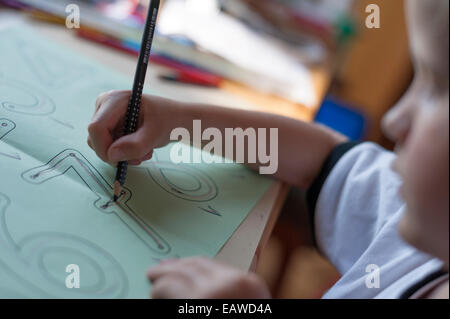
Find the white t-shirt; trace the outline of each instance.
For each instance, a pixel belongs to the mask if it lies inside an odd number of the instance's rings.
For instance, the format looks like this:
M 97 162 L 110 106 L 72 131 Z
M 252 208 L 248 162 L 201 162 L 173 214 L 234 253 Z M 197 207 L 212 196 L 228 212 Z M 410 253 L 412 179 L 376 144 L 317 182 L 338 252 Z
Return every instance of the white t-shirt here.
M 443 265 L 441 261 L 419 251 L 402 240 L 396 228 L 406 204 L 399 196 L 400 179 L 391 167 L 395 155 L 372 143 L 353 144 L 348 143 L 339 146 L 333 151 L 323 168 L 322 172 L 308 193 L 308 198 L 312 206 L 315 237 L 318 248 L 334 265 L 343 276 L 322 298 L 394 298 L 407 297 L 432 280 L 446 275 L 440 271 Z M 405 296 L 405 292 L 412 289 L 411 293 Z

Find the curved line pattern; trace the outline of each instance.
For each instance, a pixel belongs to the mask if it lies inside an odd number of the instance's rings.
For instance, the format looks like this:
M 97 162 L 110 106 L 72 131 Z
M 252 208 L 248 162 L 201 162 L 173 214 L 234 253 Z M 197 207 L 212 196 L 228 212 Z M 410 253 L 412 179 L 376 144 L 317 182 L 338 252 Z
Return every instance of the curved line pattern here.
M 34 45 L 30 45 L 28 42 L 17 40 L 16 44 L 18 51 L 22 54 L 24 62 L 28 65 L 29 69 L 35 74 L 39 81 L 41 83 L 51 88 L 60 89 L 66 86 L 71 85 L 93 73 L 92 68 L 88 66 L 68 60 L 64 57 L 53 53 L 45 48 Z
M 6 110 L 12 112 L 24 114 L 41 116 L 50 114 L 54 112 L 56 107 L 53 101 L 45 93 L 22 82 L 7 78 L 0 74 L 0 105 Z M 17 101 L 17 95 L 28 100 L 29 101 Z M 8 97 L 8 93 L 13 96 Z
M 0 241 L 2 248 L 15 252 L 22 269 L 26 269 L 27 274 L 33 270 L 33 282 L 24 279 L 20 280 L 39 294 L 44 294 L 56 297 L 67 294 L 74 296 L 86 297 L 86 295 L 96 298 L 112 298 L 110 297 L 122 298 L 126 296 L 128 292 L 128 280 L 126 275 L 120 264 L 106 251 L 97 245 L 85 239 L 78 236 L 68 234 L 52 232 L 43 232 L 35 233 L 24 238 L 20 242 L 16 242 L 12 237 L 9 231 L 6 221 L 6 211 L 10 203 L 10 199 L 4 194 L 0 192 Z M 71 260 L 77 260 L 84 259 L 84 263 L 89 263 L 97 276 L 95 283 L 87 286 L 83 284 L 79 289 L 71 290 L 67 289 L 63 279 L 58 280 L 53 272 L 46 267 L 44 260 L 47 255 L 51 253 L 60 253 L 62 252 L 69 255 Z M 41 292 L 39 288 L 50 283 L 52 291 Z M 3 289 L 5 294 L 10 295 L 15 292 L 9 289 Z M 9 269 L 18 277 L 22 277 L 13 270 Z
M 94 202 L 94 206 L 101 212 L 109 214 L 114 214 L 132 230 L 150 249 L 159 254 L 166 254 L 170 252 L 171 248 L 169 244 L 148 224 L 128 206 L 127 202 L 131 199 L 131 190 L 124 188 L 118 201 L 121 209 L 111 201 L 113 193 L 113 189 L 95 168 L 78 150 L 66 149 L 54 157 L 45 165 L 30 169 L 22 173 L 22 178 L 26 181 L 33 184 L 41 184 L 53 178 L 63 175 L 71 169 L 73 169 L 90 190 L 98 196 L 98 199 Z
M 157 185 L 167 192 L 179 198 L 190 201 L 197 202 L 204 202 L 213 200 L 218 194 L 218 188 L 214 181 L 207 175 L 201 171 L 188 165 L 181 166 L 168 162 L 162 162 L 153 161 L 149 162 L 149 167 L 146 167 L 147 171 Z M 190 182 L 194 182 L 195 186 L 193 187 L 188 187 L 184 185 L 181 185 L 168 176 L 167 172 L 180 172 L 180 178 L 185 180 L 189 178 Z

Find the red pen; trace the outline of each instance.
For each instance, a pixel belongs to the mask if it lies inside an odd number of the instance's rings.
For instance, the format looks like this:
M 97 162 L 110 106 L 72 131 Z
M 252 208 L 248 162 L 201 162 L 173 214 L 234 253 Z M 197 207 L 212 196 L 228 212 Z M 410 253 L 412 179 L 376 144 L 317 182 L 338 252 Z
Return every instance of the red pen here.
M 150 61 L 167 67 L 174 70 L 174 72 L 169 74 L 161 75 L 160 78 L 166 80 L 182 83 L 198 85 L 210 87 L 219 87 L 223 79 L 221 77 L 203 70 L 201 70 L 157 54 L 155 54 L 150 56 Z M 117 40 L 104 34 L 88 29 L 79 29 L 77 35 L 81 37 L 98 43 L 133 55 L 137 55 L 137 52 L 124 46 Z
M 81 28 L 77 30 L 77 34 L 78 36 L 91 41 L 110 47 L 121 51 L 127 53 L 137 56 L 139 52 L 134 51 L 125 47 L 117 40 L 116 40 L 109 36 L 87 29 L 85 29 Z
M 201 74 L 196 74 L 179 71 L 173 73 L 160 75 L 159 77 L 164 80 L 168 81 L 172 81 L 181 83 L 190 84 L 209 87 L 213 87 L 217 88 L 220 86 L 221 80 L 220 78 L 213 75 Z

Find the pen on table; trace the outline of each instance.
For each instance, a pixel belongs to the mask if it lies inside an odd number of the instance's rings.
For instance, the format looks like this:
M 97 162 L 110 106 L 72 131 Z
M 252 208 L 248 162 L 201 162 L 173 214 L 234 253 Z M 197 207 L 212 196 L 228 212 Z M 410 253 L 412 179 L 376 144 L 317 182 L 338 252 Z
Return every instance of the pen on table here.
M 127 135 L 135 132 L 137 123 L 139 116 L 139 112 L 142 94 L 147 68 L 149 62 L 150 52 L 152 44 L 160 2 L 160 0 L 151 0 L 145 25 L 135 76 L 132 91 L 128 105 L 123 135 Z M 114 195 L 113 199 L 115 203 L 120 195 L 125 181 L 128 165 L 128 161 L 122 161 L 118 163 L 114 186 Z
M 221 79 L 218 77 L 212 75 L 212 76 L 207 75 L 207 76 L 181 72 L 173 72 L 159 75 L 159 78 L 163 80 L 168 81 L 189 84 L 201 86 L 217 88 L 220 87 Z
M 120 40 L 116 39 L 112 37 L 102 33 L 86 27 L 82 27 L 76 31 L 77 36 L 82 38 L 88 40 L 107 46 L 132 55 L 138 56 L 139 52 L 135 52 L 134 50 L 127 48 L 121 44 Z
M 224 79 L 217 75 L 190 65 L 188 65 L 157 53 L 150 56 L 150 61 L 162 65 L 175 71 L 171 73 L 158 76 L 163 80 L 196 85 L 216 88 L 220 87 Z M 85 39 L 131 54 L 138 56 L 139 52 L 129 46 L 123 44 L 123 41 L 97 31 L 86 27 L 83 27 L 77 30 L 77 35 Z

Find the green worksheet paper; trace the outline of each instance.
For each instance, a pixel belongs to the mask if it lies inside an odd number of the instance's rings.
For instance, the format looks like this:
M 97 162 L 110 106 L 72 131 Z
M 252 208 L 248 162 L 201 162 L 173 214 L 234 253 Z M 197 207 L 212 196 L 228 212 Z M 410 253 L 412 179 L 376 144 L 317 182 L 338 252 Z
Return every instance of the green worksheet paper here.
M 0 297 L 27 298 L 148 298 L 151 288 L 145 274 L 147 269 L 165 259 L 200 255 L 214 257 L 264 194 L 273 181 L 236 164 L 173 164 L 169 158 L 170 146 L 156 150 L 154 158 L 140 166 L 129 168 L 125 188 L 118 205 L 110 205 L 115 168 L 103 163 L 87 145 L 87 126 L 92 116 L 97 94 L 112 89 L 127 89 L 132 87 L 132 79 L 128 79 L 53 43 L 24 27 L 0 29 Z M 65 283 L 72 270 L 67 265 L 77 265 L 79 270 L 80 288 L 68 288 Z

